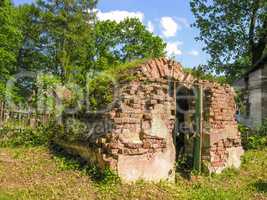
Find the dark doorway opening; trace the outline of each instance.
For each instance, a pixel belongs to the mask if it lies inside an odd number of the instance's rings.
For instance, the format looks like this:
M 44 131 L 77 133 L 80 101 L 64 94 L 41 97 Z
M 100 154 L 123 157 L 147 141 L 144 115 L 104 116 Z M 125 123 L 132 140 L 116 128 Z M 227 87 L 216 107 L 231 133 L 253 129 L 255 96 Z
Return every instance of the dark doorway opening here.
M 196 109 L 195 102 L 196 97 L 194 87 L 190 88 L 182 85 L 176 85 L 176 116 L 175 137 L 177 170 L 180 171 L 185 171 L 192 170 L 193 164 L 193 150 L 194 145 L 195 123 L 195 119 Z

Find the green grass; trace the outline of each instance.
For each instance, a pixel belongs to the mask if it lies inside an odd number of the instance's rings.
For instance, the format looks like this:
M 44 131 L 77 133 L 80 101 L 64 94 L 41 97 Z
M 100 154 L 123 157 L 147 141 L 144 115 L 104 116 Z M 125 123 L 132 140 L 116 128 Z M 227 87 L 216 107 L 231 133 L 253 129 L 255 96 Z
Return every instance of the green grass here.
M 106 173 L 104 179 L 94 179 L 97 172 L 94 168 L 90 168 L 69 157 L 65 157 L 60 154 L 55 154 L 45 147 L 18 147 L 16 148 L 0 148 L 0 200 L 17 200 L 62 199 L 123 199 L 141 199 L 145 200 L 150 199 L 196 199 L 215 200 L 258 199 L 267 199 L 267 148 L 260 150 L 251 150 L 246 152 L 243 158 L 243 163 L 240 170 L 232 169 L 228 169 L 219 175 L 203 176 L 196 177 L 193 181 L 186 180 L 177 173 L 176 184 L 170 184 L 165 182 L 157 183 L 148 183 L 141 180 L 135 184 L 122 184 L 113 173 Z

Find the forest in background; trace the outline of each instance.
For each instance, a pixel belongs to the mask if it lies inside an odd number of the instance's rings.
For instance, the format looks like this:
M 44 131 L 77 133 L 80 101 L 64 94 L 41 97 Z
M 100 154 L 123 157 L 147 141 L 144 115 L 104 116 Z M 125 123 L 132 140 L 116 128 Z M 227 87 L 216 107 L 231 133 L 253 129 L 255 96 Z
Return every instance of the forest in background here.
M 44 88 L 53 86 L 59 84 L 63 85 L 73 84 L 86 89 L 86 80 L 94 78 L 104 70 L 138 59 L 152 58 L 165 56 L 165 42 L 159 37 L 154 35 L 146 29 L 144 25 L 137 19 L 126 19 L 119 23 L 112 21 L 99 21 L 96 17 L 96 6 L 97 2 L 93 0 L 87 1 L 82 0 L 76 1 L 69 0 L 57 1 L 46 1 L 40 0 L 33 4 L 26 4 L 18 6 L 14 6 L 10 0 L 2 0 L 0 4 L 0 80 L 0 100 L 10 96 L 17 102 L 34 100 L 33 96 L 40 85 Z M 15 86 L 10 89 L 6 87 L 7 81 L 15 79 Z M 20 78 L 15 76 L 22 73 L 28 73 Z M 27 75 L 33 71 L 35 75 Z
M 39 0 L 32 4 L 14 5 L 11 0 L 0 0 L 0 99 L 12 98 L 13 102 L 30 102 L 36 105 L 37 88 L 53 88 L 59 85 L 76 85 L 84 90 L 88 87 L 88 80 L 94 79 L 102 72 L 136 60 L 166 56 L 165 49 L 166 45 L 163 39 L 147 30 L 145 26 L 137 19 L 127 19 L 118 23 L 114 21 L 100 21 L 97 17 L 97 0 L 62 0 L 58 1 L 50 0 Z M 210 4 L 204 0 L 190 0 L 191 11 L 195 17 L 195 23 L 192 25 L 200 30 L 200 34 L 196 39 L 204 43 L 204 51 L 211 56 L 206 65 L 195 66 L 187 71 L 200 78 L 230 83 L 237 79 L 252 67 L 262 58 L 267 55 L 267 3 L 263 0 L 233 2 L 229 0 L 221 1 L 214 1 Z M 7 87 L 8 81 L 15 82 L 14 87 Z

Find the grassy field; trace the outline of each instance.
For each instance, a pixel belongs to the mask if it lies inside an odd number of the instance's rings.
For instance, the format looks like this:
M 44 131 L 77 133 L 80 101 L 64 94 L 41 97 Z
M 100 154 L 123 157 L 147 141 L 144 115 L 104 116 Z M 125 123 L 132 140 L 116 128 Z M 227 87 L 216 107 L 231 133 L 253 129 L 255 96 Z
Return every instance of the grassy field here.
M 240 170 L 230 169 L 219 175 L 205 176 L 201 176 L 190 181 L 177 174 L 177 179 L 176 184 L 169 184 L 165 182 L 157 183 L 146 183 L 141 181 L 135 184 L 128 185 L 122 184 L 112 174 L 107 178 L 100 180 L 95 179 L 93 175 L 94 171 L 85 168 L 75 161 L 62 156 L 51 153 L 49 149 L 45 147 L 32 147 L 30 148 L 0 148 L 0 200 L 12 200 L 17 199 L 22 200 L 45 199 L 64 199 L 68 200 L 83 199 L 120 199 L 131 199 L 135 200 L 140 199 L 155 199 L 159 200 L 164 199 L 201 199 L 205 200 L 214 199 L 218 200 L 223 199 L 267 199 L 267 148 L 261 150 L 247 151 L 243 159 L 243 163 Z

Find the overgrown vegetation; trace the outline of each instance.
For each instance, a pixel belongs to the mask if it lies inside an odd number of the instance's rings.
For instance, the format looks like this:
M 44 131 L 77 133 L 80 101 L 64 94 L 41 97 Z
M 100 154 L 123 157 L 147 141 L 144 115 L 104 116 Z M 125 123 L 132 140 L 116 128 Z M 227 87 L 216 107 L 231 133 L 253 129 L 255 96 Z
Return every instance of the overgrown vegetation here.
M 105 108 L 110 103 L 114 100 L 114 93 L 116 96 L 116 90 L 117 92 L 120 88 L 120 81 L 127 81 L 132 80 L 137 77 L 132 76 L 134 75 L 129 74 L 130 69 L 136 67 L 137 67 L 142 64 L 149 60 L 149 58 L 144 58 L 146 59 L 138 59 L 134 61 L 123 64 L 112 66 L 106 70 L 102 71 L 91 80 L 88 83 L 87 87 L 89 92 L 90 100 L 90 107 L 92 111 L 99 110 L 104 107 Z
M 1 126 L 0 131 L 0 147 L 17 147 L 22 146 L 27 147 L 31 147 L 43 145 L 48 145 L 51 140 L 52 137 L 54 137 L 55 133 L 61 131 L 57 129 L 54 122 L 49 122 L 48 124 L 44 125 L 40 125 L 35 128 L 29 126 L 25 126 L 21 127 L 19 122 L 17 121 L 8 121 Z
M 104 185 L 102 186 L 109 185 L 120 183 L 120 180 L 117 174 L 108 168 L 102 169 L 102 170 L 97 166 L 94 164 L 90 164 L 88 163 L 79 156 L 77 155 L 75 156 L 71 155 L 59 146 L 54 144 L 54 145 L 50 146 L 50 149 L 53 153 L 53 158 L 55 161 L 59 169 L 64 171 L 67 170 L 76 170 L 81 171 L 82 174 L 90 177 L 97 184 Z
M 232 169 L 228 169 L 219 175 L 203 176 L 199 176 L 192 180 L 188 180 L 177 174 L 175 185 L 164 182 L 156 183 L 151 183 L 140 181 L 134 184 L 122 184 L 115 175 L 106 172 L 105 179 L 95 179 L 99 174 L 95 168 L 89 168 L 81 164 L 75 159 L 66 155 L 59 151 L 58 154 L 52 153 L 45 147 L 19 148 L 0 148 L 0 164 L 0 199 L 40 200 L 54 199 L 58 200 L 65 199 L 75 200 L 86 199 L 108 199 L 138 199 L 143 200 L 152 199 L 178 199 L 197 199 L 205 199 L 233 200 L 240 199 L 244 200 L 249 199 L 267 199 L 266 183 L 267 177 L 267 149 L 255 150 L 250 150 L 245 153 L 242 160 L 242 166 L 240 170 Z
M 192 75 L 196 78 L 203 80 L 206 80 L 219 83 L 222 84 L 228 83 L 227 82 L 227 80 L 225 76 L 221 75 L 217 75 L 212 73 L 205 70 L 201 67 L 196 67 L 198 68 L 183 68 L 184 71 L 191 74 Z
M 8 134 L 9 137 L 1 137 L 0 170 L 0 179 L 5 181 L 0 183 L 0 198 L 5 199 L 39 199 L 109 199 L 204 199 L 227 199 L 231 200 L 240 199 L 263 199 L 267 198 L 266 183 L 267 177 L 267 173 L 266 169 L 267 165 L 266 120 L 261 128 L 260 126 L 251 136 L 250 130 L 242 126 L 239 127 L 242 134 L 243 143 L 248 151 L 245 154 L 242 159 L 242 166 L 240 170 L 234 169 L 227 169 L 221 175 L 201 176 L 196 176 L 193 180 L 188 180 L 188 177 L 181 176 L 178 171 L 176 177 L 176 184 L 171 184 L 164 182 L 156 183 L 158 184 L 140 181 L 134 184 L 123 184 L 115 173 L 108 169 L 101 171 L 94 165 L 90 165 L 77 156 L 73 157 L 65 152 L 57 146 L 48 144 L 50 136 L 56 132 L 60 132 L 60 130 L 55 130 L 55 126 L 45 127 L 38 127 L 33 130 L 27 130 Z M 15 123 L 10 124 L 6 124 L 6 131 L 11 128 L 18 127 Z M 183 166 L 187 162 L 182 162 L 179 166 Z M 247 134 L 246 138 L 243 134 Z
M 239 124 L 239 130 L 241 133 L 242 140 L 242 144 L 245 149 L 258 149 L 267 147 L 267 120 L 266 118 L 263 122 L 263 124 L 259 127 L 255 129 L 252 129 L 245 126 L 246 125 Z

